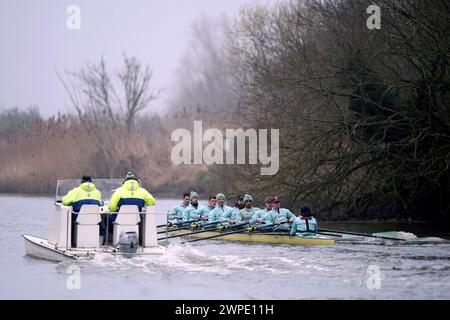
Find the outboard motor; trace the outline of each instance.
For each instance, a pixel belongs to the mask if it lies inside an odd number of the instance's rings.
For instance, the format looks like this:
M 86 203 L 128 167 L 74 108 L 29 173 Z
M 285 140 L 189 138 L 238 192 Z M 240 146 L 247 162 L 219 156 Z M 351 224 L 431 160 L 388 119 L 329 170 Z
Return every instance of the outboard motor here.
M 132 254 L 136 253 L 138 248 L 139 242 L 138 234 L 134 231 L 122 231 L 119 237 L 119 240 L 117 246 L 119 250 L 119 252 L 123 253 L 125 257 L 130 258 L 132 257 L 131 253 Z M 126 255 L 128 253 L 131 255 Z

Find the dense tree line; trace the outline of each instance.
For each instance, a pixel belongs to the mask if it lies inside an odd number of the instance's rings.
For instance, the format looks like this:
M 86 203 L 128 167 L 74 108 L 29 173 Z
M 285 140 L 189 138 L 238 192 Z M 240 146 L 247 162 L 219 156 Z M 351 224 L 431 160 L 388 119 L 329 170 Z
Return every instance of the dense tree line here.
M 293 204 L 299 202 L 313 203 L 325 212 L 340 212 L 352 217 L 381 217 L 450 218 L 450 212 L 450 110 L 449 105 L 450 5 L 446 0 L 429 2 L 420 0 L 352 1 L 289 1 L 272 10 L 259 7 L 245 10 L 234 32 L 232 61 L 238 78 L 244 121 L 257 127 L 281 129 L 281 168 L 278 176 L 261 179 L 253 190 L 262 194 L 275 189 Z M 374 3 L 382 9 L 381 30 L 368 30 L 366 8 Z M 255 167 L 238 167 L 233 174 L 246 182 L 255 176 Z

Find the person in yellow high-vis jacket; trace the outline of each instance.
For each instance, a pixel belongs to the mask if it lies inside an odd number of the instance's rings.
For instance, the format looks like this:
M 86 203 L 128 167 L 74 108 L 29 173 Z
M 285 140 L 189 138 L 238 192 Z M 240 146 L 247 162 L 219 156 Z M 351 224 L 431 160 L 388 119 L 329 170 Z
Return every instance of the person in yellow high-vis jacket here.
M 128 172 L 122 186 L 116 190 L 110 200 L 108 209 L 110 213 L 118 212 L 122 205 L 136 205 L 139 209 L 140 213 L 145 206 L 154 206 L 156 202 L 155 198 L 145 189 L 140 186 L 139 180 L 132 172 Z M 109 218 L 109 229 L 112 233 L 112 222 L 114 222 L 117 216 L 116 214 L 112 214 Z
M 154 206 L 156 203 L 156 201 L 152 195 L 148 191 L 141 187 L 138 179 L 132 172 L 128 172 L 122 186 L 115 191 L 109 203 L 109 212 L 115 212 L 119 211 L 121 205 L 135 205 L 139 207 L 139 211 L 142 211 L 142 208 L 146 206 Z
M 62 198 L 62 204 L 66 206 L 72 206 L 72 243 L 73 245 L 74 234 L 74 230 L 73 226 L 83 205 L 99 205 L 99 206 L 103 204 L 101 193 L 96 187 L 93 183 L 90 176 L 83 176 L 81 180 L 81 185 L 69 191 L 67 195 Z
M 101 193 L 92 182 L 91 176 L 83 176 L 81 180 L 81 185 L 69 191 L 68 194 L 63 197 L 62 200 L 63 205 L 68 206 L 72 206 L 72 210 L 74 213 L 78 213 L 83 205 L 93 204 L 96 205 L 102 205 Z M 76 220 L 77 214 L 72 215 L 74 221 Z

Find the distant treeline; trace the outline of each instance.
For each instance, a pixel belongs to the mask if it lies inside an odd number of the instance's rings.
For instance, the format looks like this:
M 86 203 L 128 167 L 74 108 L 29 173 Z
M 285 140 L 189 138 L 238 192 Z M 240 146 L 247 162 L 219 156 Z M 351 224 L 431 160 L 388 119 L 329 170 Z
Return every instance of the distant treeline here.
M 206 195 L 220 191 L 232 195 L 248 192 L 260 201 L 267 195 L 280 195 L 285 206 L 297 208 L 300 204 L 310 203 L 326 219 L 406 218 L 450 221 L 450 71 L 450 7 L 446 0 L 425 1 L 382 0 L 299 0 L 282 2 L 273 8 L 257 6 L 247 7 L 231 25 L 227 20 L 199 19 L 194 25 L 191 45 L 180 65 L 177 82 L 177 94 L 173 96 L 164 115 L 146 115 L 143 111 L 159 95 L 150 89 L 151 71 L 133 58 L 124 57 L 124 67 L 114 79 L 103 60 L 98 64 L 84 66 L 63 80 L 75 112 L 73 116 L 63 115 L 43 120 L 32 110 L 27 112 L 7 111 L 0 116 L 0 192 L 52 192 L 56 178 L 71 178 L 87 173 L 100 177 L 120 177 L 130 169 L 135 170 L 152 189 L 176 193 L 194 188 Z M 280 128 L 280 170 L 276 176 L 259 176 L 259 166 L 242 165 L 192 166 L 173 166 L 170 160 L 170 134 L 174 128 L 192 128 L 193 120 L 203 120 L 206 126 L 217 128 Z M 369 30 L 367 8 L 375 4 L 381 8 L 381 30 Z
M 24 129 L 27 126 L 29 126 L 42 120 L 37 106 L 32 106 L 25 110 L 21 110 L 16 107 L 4 110 L 0 114 L 0 135 L 5 136 L 13 132 L 17 132 Z

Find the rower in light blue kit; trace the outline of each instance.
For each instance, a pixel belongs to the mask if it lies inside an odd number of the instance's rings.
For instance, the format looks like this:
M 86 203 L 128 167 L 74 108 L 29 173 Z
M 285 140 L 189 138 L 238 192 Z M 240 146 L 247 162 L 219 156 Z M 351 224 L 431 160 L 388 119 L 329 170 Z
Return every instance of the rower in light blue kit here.
M 239 195 L 236 201 L 234 208 L 230 208 L 230 209 L 227 214 L 223 217 L 226 218 L 227 218 L 229 224 L 233 224 L 236 222 L 237 214 L 238 212 L 244 208 L 244 196 L 246 196 L 242 194 L 240 195 Z
M 198 220 L 202 217 L 201 216 L 198 212 L 198 210 L 202 208 L 201 207 L 198 202 L 199 198 L 198 194 L 194 191 L 190 191 L 190 203 L 188 207 L 182 211 L 182 221 L 186 222 L 187 221 Z
M 251 195 L 247 194 L 245 194 L 243 199 L 244 201 L 244 208 L 238 211 L 236 215 L 236 220 L 235 218 L 236 223 L 242 222 L 246 222 L 250 221 L 257 211 L 261 210 L 257 207 L 253 207 L 253 199 Z
M 201 219 L 201 224 L 208 223 L 212 221 L 209 221 L 209 216 L 210 212 L 214 210 L 216 208 L 217 200 L 216 196 L 213 195 L 208 198 L 208 204 L 207 206 L 203 206 L 197 210 L 197 214 L 200 215 Z
M 183 202 L 172 209 L 168 215 L 167 219 L 169 220 L 173 220 L 177 219 L 178 220 L 182 219 L 182 214 L 183 210 L 187 208 L 189 206 L 190 202 L 190 194 L 188 193 L 184 193 L 183 196 Z
M 292 225 L 290 233 L 292 235 L 296 235 L 305 238 L 312 238 L 316 237 L 316 233 L 318 228 L 316 219 L 312 215 L 311 209 L 307 206 L 303 206 L 301 209 L 300 215 L 295 219 Z
M 251 218 L 250 220 L 250 224 L 261 224 L 272 209 L 272 197 L 267 197 L 264 201 L 265 208 L 257 211 L 255 213 Z
M 290 210 L 283 208 L 281 208 L 281 204 L 280 199 L 276 196 L 272 196 L 272 209 L 267 215 L 264 219 L 264 223 L 269 224 L 273 224 L 278 225 L 273 228 L 273 231 L 289 231 L 290 227 L 289 223 L 292 223 L 296 218 L 294 214 Z
M 230 218 L 230 212 L 232 208 L 228 206 L 225 204 L 226 198 L 224 194 L 219 192 L 216 196 L 217 202 L 217 204 L 214 210 L 210 211 L 208 215 L 208 221 L 211 222 L 225 222 L 229 220 Z

